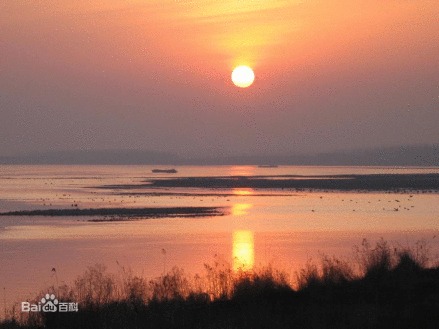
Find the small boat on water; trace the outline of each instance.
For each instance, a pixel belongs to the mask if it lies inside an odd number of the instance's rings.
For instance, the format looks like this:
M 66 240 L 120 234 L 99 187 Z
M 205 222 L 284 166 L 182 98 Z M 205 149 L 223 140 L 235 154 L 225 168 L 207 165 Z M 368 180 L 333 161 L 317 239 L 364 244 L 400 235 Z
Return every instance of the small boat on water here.
M 177 173 L 177 170 L 173 168 L 171 169 L 153 169 L 152 172 L 155 173 Z
M 257 167 L 262 168 L 276 168 L 279 166 L 277 165 L 260 165 Z

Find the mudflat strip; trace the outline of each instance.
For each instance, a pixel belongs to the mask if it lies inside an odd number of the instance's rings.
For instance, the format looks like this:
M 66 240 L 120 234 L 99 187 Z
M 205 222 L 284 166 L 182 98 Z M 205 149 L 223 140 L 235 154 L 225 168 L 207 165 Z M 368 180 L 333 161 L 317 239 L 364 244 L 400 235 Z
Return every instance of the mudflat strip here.
M 15 211 L 0 213 L 0 216 L 49 216 L 53 217 L 84 216 L 113 216 L 139 218 L 178 217 L 220 216 L 225 214 L 223 207 L 172 207 L 168 208 L 107 208 L 73 209 L 51 209 L 43 210 Z
M 236 176 L 214 177 L 190 177 L 166 179 L 155 179 L 147 180 L 145 184 L 131 185 L 122 185 L 100 186 L 100 188 L 115 189 L 127 189 L 172 188 L 202 188 L 221 189 L 244 188 L 267 189 L 279 189 L 283 188 L 296 189 L 309 189 L 351 191 L 357 190 L 370 191 L 396 191 L 400 190 L 427 191 L 439 192 L 439 174 L 372 174 L 368 175 L 344 175 L 322 176 L 304 176 L 294 175 L 272 176 Z

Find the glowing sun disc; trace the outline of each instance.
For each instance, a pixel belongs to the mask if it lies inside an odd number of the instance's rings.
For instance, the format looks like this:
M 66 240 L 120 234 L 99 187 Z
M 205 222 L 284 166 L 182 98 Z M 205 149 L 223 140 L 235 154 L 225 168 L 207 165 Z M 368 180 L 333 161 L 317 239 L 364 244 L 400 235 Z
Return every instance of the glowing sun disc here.
M 232 73 L 232 80 L 235 85 L 239 87 L 244 88 L 250 86 L 253 82 L 255 77 L 254 73 L 252 69 L 246 66 L 239 66 L 234 69 Z

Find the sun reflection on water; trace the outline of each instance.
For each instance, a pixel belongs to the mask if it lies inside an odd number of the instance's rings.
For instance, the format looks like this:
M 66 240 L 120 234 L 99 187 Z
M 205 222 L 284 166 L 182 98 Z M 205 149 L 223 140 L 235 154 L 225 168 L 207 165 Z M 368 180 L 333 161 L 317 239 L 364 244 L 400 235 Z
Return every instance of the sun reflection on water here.
M 233 194 L 239 196 L 255 195 L 254 194 L 254 190 L 249 188 L 244 188 L 246 189 L 233 189 Z
M 237 203 L 232 205 L 232 215 L 235 216 L 247 215 L 249 209 L 253 208 L 253 203 Z M 254 190 L 252 189 L 233 189 L 233 194 L 237 196 L 250 196 L 254 195 Z
M 233 270 L 236 271 L 242 270 L 243 271 L 247 271 L 252 269 L 254 265 L 254 237 L 253 232 L 249 231 L 235 231 L 233 234 L 233 249 L 232 253 L 233 259 Z
M 249 176 L 254 175 L 255 171 L 255 167 L 253 166 L 232 166 L 230 167 L 229 176 Z
M 253 204 L 241 203 L 243 204 L 234 204 L 232 207 L 232 215 L 235 216 L 245 215 L 247 214 L 249 209 L 253 207 Z

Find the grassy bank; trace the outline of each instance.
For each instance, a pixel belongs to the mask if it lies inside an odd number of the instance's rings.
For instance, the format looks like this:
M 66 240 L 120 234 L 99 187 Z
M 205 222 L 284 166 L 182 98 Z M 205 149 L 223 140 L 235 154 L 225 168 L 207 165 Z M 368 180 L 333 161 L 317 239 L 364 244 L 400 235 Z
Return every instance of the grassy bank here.
M 14 313 L 11 309 L 8 320 L 0 324 L 0 328 L 439 328 L 439 261 L 429 257 L 427 245 L 420 242 L 410 249 L 394 248 L 383 240 L 372 246 L 365 240 L 356 250 L 350 262 L 323 256 L 318 264 L 310 263 L 292 278 L 270 267 L 261 268 L 250 272 L 233 272 L 227 264 L 216 263 L 212 266 L 205 265 L 205 273 L 201 276 L 189 276 L 176 267 L 166 275 L 152 280 L 146 280 L 121 267 L 118 274 L 109 274 L 103 264 L 88 268 L 71 286 L 51 287 L 35 298 L 34 303 L 38 303 L 46 293 L 55 294 L 58 301 L 78 303 L 79 312 L 36 312 L 22 313 L 20 304 Z

